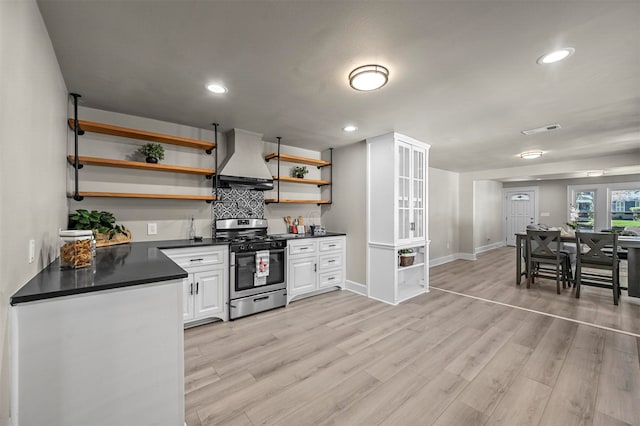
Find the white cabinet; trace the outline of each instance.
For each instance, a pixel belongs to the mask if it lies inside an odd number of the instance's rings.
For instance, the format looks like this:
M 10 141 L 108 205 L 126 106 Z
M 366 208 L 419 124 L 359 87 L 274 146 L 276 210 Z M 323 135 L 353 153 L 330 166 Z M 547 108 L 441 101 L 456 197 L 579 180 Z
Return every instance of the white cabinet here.
M 345 266 L 345 256 L 346 236 L 324 237 L 290 240 L 287 247 L 287 303 L 299 296 L 334 287 L 344 288 Z
M 390 133 L 367 140 L 367 222 L 368 234 L 367 257 L 367 273 L 368 293 L 370 297 L 389 303 L 394 304 L 428 291 L 428 173 L 427 175 L 429 145 L 398 133 Z M 402 249 L 411 249 L 416 255 L 413 265 L 400 267 L 398 252 Z
M 183 319 L 185 324 L 209 318 L 218 318 L 224 321 L 228 320 L 228 308 L 227 304 L 229 272 L 228 260 L 229 256 L 227 246 L 205 246 L 194 248 L 166 249 L 161 251 L 189 273 L 188 277 L 183 279 Z

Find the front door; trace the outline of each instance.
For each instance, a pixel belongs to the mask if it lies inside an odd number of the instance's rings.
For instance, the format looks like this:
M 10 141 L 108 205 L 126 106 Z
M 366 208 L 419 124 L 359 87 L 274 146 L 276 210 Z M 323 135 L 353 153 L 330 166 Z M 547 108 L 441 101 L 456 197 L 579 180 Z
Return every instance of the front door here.
M 536 209 L 536 191 L 530 189 L 524 190 L 513 189 L 505 190 L 506 222 L 506 245 L 515 246 L 515 234 L 519 232 L 526 232 L 527 225 L 536 223 L 535 213 Z

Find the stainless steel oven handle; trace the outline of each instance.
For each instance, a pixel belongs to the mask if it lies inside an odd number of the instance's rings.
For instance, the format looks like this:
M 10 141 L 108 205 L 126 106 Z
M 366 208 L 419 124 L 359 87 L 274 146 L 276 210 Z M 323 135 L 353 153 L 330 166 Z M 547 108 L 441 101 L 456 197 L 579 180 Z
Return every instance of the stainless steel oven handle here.
M 269 296 L 264 296 L 262 297 L 255 298 L 254 297 L 253 302 L 257 302 L 262 300 L 266 300 L 269 299 Z

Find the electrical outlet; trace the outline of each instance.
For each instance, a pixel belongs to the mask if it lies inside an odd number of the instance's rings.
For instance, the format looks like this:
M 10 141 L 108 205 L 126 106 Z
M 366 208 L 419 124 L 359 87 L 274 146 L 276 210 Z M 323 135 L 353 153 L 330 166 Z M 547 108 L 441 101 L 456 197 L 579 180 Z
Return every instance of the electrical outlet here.
M 446 247 L 448 249 L 450 249 L 450 244 L 448 241 Z
M 30 264 L 34 262 L 35 260 L 35 240 L 31 239 L 30 241 L 29 239 L 29 254 L 28 261 Z
M 148 235 L 157 235 L 157 223 L 148 223 L 148 227 L 147 232 Z

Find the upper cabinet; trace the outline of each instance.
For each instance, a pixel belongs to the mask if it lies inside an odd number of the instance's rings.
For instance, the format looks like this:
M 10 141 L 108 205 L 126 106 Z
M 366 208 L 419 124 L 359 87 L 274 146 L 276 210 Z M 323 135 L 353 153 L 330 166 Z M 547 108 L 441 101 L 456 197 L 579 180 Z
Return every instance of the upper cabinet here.
M 427 237 L 427 170 L 429 145 L 397 133 L 391 133 L 367 140 L 367 145 L 369 212 L 369 243 L 398 245 L 408 243 L 425 241 Z

